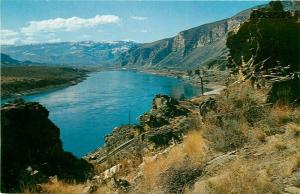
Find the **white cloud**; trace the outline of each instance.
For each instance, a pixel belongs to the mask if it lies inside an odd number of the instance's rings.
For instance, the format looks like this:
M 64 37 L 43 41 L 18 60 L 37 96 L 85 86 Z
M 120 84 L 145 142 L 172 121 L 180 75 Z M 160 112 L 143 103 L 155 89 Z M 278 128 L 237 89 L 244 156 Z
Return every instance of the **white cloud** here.
M 131 16 L 131 19 L 138 20 L 147 20 L 148 18 L 147 17 L 137 16 Z
M 19 33 L 15 31 L 7 29 L 0 29 L 0 33 L 1 37 L 0 44 L 3 45 L 9 45 L 18 43 L 21 40 L 17 37 Z
M 145 29 L 144 29 L 139 32 L 145 33 L 149 32 Z
M 22 33 L 7 29 L 0 29 L 1 37 L 0 45 L 10 45 L 29 44 L 33 44 L 42 42 L 51 43 L 55 42 L 59 42 L 62 40 L 58 38 L 57 38 L 55 34 L 53 33 L 42 33 L 30 34 L 32 35 Z
M 102 29 L 98 29 L 97 32 L 102 33 L 104 31 Z
M 18 35 L 18 32 L 16 32 L 12 30 L 4 29 L 0 29 L 1 38 L 2 37 L 12 37 Z
M 104 24 L 115 24 L 119 23 L 120 19 L 119 16 L 113 15 L 96 15 L 95 17 L 91 18 L 86 18 L 88 19 L 78 17 L 64 18 L 58 18 L 45 20 L 37 21 L 30 21 L 28 26 L 22 28 L 21 31 L 23 33 L 30 34 L 38 32 L 47 32 L 66 31 L 70 31 L 77 30 L 82 28 L 93 27 Z

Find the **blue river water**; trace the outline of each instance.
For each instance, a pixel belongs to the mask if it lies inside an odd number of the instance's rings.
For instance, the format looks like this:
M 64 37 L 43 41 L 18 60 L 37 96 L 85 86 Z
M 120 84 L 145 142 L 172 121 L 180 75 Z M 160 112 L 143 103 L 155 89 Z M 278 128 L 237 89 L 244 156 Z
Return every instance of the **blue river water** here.
M 138 123 L 138 117 L 145 112 L 150 110 L 153 97 L 157 94 L 161 94 L 174 95 L 178 96 L 182 94 L 187 98 L 197 95 L 201 92 L 201 89 L 188 84 L 181 80 L 173 78 L 131 71 L 106 71 L 102 72 L 90 73 L 86 80 L 76 85 L 61 89 L 25 96 L 24 99 L 28 101 L 35 101 L 39 102 L 47 108 L 50 112 L 49 118 L 61 129 L 61 137 L 64 149 L 71 152 L 77 156 L 80 157 L 104 144 L 104 136 L 112 131 L 113 128 L 129 122 L 129 111 L 131 116 L 131 123 Z

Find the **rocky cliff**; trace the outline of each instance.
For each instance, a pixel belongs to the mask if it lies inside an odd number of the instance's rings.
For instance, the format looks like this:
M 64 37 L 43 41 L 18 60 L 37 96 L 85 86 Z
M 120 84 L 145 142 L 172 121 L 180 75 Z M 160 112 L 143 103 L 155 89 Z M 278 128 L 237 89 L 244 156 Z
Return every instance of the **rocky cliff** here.
M 48 118 L 49 113 L 47 109 L 38 103 L 26 103 L 20 100 L 20 101 L 2 106 L 1 111 L 1 192 L 18 192 L 23 189 L 29 188 L 37 183 L 48 181 L 48 177 L 56 175 L 61 179 L 72 181 L 83 181 L 87 179 L 92 171 L 92 166 L 82 159 L 78 159 L 70 153 L 63 150 L 60 138 L 60 130 Z
M 249 19 L 251 10 L 265 7 L 268 5 L 262 5 L 253 8 L 245 10 L 237 14 L 230 18 L 203 25 L 180 32 L 174 37 L 169 38 L 139 45 L 128 50 L 127 52 L 123 53 L 119 59 L 118 64 L 125 66 L 135 66 L 149 68 L 187 69 L 192 69 L 199 66 L 207 64 L 209 65 L 216 63 L 223 66 L 226 63 L 228 55 L 228 51 L 226 45 L 226 39 L 229 31 L 237 31 L 240 25 Z M 299 10 L 299 3 L 288 1 L 283 2 L 284 10 L 293 10 L 291 11 Z
M 120 62 L 123 65 L 134 66 L 157 67 L 165 67 L 172 68 L 187 69 L 207 63 L 211 63 L 218 60 L 220 61 L 226 57 L 226 49 L 225 42 L 226 34 L 231 30 L 237 27 L 249 17 L 251 11 L 250 9 L 239 13 L 231 18 L 207 24 L 180 32 L 179 34 L 174 37 L 156 41 L 151 43 L 147 43 L 131 49 L 127 52 L 121 55 Z

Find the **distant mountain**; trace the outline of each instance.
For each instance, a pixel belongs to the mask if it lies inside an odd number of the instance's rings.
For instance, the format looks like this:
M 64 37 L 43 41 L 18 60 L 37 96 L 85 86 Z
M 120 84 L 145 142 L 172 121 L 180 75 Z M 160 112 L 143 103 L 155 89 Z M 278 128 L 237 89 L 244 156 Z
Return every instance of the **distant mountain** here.
M 225 43 L 228 32 L 232 30 L 237 30 L 242 23 L 249 19 L 251 11 L 254 9 L 262 8 L 267 6 L 267 4 L 248 9 L 243 11 L 230 18 L 192 28 L 181 32 L 174 37 L 156 41 L 151 43 L 145 43 L 133 48 L 122 54 L 118 62 L 123 66 L 140 66 L 152 68 L 159 68 L 163 67 L 181 69 L 191 69 L 199 65 L 216 63 L 221 64 L 227 61 L 228 51 Z M 290 10 L 292 11 L 299 10 L 300 3 L 295 1 L 283 1 L 282 3 L 285 10 Z
M 8 55 L 1 53 L 1 64 L 4 65 L 20 64 L 21 62 L 12 58 Z
M 122 55 L 119 61 L 121 65 L 134 66 L 157 67 L 180 68 L 186 69 L 194 67 L 204 63 L 210 63 L 216 60 L 222 60 L 222 58 L 226 56 L 227 51 L 225 46 L 227 32 L 238 26 L 249 17 L 251 10 L 248 9 L 230 18 L 207 24 L 180 32 L 179 34 L 174 37 L 161 40 L 150 43 L 141 44 L 140 46 L 131 49 Z
M 83 41 L 79 42 L 69 42 L 51 43 L 47 43 L 24 45 L 7 45 L 1 46 L 2 52 L 6 53 L 12 57 L 21 61 L 27 60 L 34 61 L 39 63 L 54 64 L 79 65 L 109 65 L 118 58 L 123 53 L 132 48 L 137 46 L 138 44 L 134 42 L 130 41 L 99 42 L 87 41 Z
M 1 53 L 1 65 L 31 65 L 33 64 L 33 62 L 28 60 L 24 61 L 21 61 L 14 59 L 8 55 L 3 53 Z M 35 64 L 40 64 L 38 63 L 34 63 Z

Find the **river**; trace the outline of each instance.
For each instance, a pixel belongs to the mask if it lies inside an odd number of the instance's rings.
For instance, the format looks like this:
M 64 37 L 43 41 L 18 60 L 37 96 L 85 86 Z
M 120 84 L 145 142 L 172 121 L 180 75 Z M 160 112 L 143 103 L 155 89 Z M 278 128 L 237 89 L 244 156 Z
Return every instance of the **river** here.
M 157 94 L 163 94 L 180 96 L 182 93 L 187 98 L 200 94 L 201 89 L 191 85 L 179 79 L 131 71 L 104 71 L 89 74 L 86 80 L 76 85 L 57 90 L 49 91 L 31 95 L 23 96 L 26 101 L 35 101 L 39 102 L 47 108 L 50 112 L 49 118 L 61 129 L 61 137 L 64 149 L 71 152 L 77 156 L 80 157 L 104 144 L 104 136 L 110 133 L 114 127 L 129 123 L 129 113 L 130 111 L 131 123 L 138 123 L 138 116 L 150 110 L 153 97 Z

